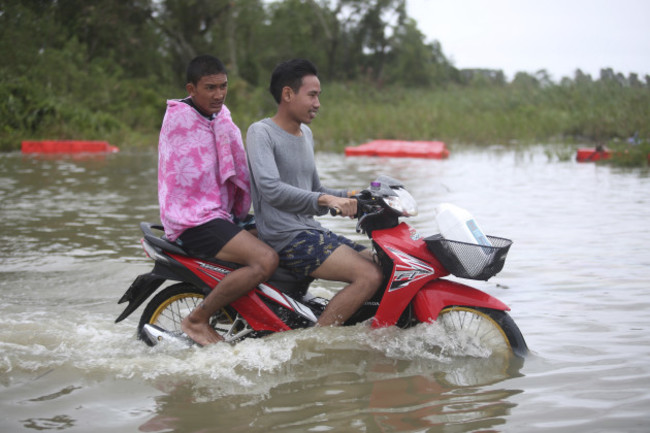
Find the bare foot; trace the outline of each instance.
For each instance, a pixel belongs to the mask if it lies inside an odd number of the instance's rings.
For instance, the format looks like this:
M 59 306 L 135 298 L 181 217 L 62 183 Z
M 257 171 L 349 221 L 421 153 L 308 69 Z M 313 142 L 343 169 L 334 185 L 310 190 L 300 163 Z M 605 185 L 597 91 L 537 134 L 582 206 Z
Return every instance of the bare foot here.
M 181 328 L 186 335 L 195 342 L 200 345 L 203 346 L 220 342 L 225 340 L 206 322 L 198 322 L 191 320 L 191 316 L 187 316 L 181 323 Z

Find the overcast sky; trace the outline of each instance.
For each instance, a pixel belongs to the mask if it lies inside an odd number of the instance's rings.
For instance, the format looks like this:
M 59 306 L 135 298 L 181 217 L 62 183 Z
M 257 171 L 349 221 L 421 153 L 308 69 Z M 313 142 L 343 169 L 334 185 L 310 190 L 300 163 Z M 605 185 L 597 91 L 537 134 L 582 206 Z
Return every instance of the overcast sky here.
M 418 27 L 426 36 L 428 42 L 438 39 L 446 56 L 458 68 L 486 68 L 503 70 L 509 80 L 520 71 L 532 73 L 545 68 L 555 81 L 567 76 L 573 78 L 576 68 L 598 79 L 601 68 L 609 67 L 628 76 L 630 72 L 638 73 L 641 78 L 650 73 L 650 0 L 407 0 L 408 14 L 418 22 Z

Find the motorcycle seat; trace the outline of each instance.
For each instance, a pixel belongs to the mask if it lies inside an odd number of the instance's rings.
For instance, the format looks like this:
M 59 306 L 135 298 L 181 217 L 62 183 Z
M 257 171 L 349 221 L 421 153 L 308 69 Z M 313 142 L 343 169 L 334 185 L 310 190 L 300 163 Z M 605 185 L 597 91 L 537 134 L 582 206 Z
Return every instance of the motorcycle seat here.
M 272 276 L 267 282 L 280 290 L 284 293 L 295 298 L 299 299 L 305 296 L 310 285 L 314 278 L 301 276 L 285 268 L 278 267 Z M 194 257 L 187 253 L 179 243 L 170 241 L 164 235 L 158 236 L 153 233 L 152 229 L 160 231 L 165 231 L 161 225 L 142 222 L 140 226 L 146 240 L 155 246 L 167 252 L 188 257 Z M 232 269 L 236 269 L 242 266 L 241 264 L 220 260 L 214 257 L 196 257 L 205 261 Z

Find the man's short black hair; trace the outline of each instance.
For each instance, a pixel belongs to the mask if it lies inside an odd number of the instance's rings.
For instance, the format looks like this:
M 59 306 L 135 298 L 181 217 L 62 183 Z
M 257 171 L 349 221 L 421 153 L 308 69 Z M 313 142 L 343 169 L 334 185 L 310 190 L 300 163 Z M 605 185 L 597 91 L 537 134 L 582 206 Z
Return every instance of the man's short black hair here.
M 186 74 L 187 83 L 191 83 L 195 85 L 199 82 L 202 77 L 210 75 L 227 74 L 226 68 L 221 60 L 211 55 L 200 55 L 191 60 L 188 66 Z
M 318 76 L 317 68 L 310 61 L 303 59 L 293 59 L 277 65 L 272 74 L 269 90 L 275 100 L 279 105 L 281 98 L 283 87 L 289 86 L 294 92 L 298 92 L 302 84 L 302 80 L 304 76 L 311 75 Z

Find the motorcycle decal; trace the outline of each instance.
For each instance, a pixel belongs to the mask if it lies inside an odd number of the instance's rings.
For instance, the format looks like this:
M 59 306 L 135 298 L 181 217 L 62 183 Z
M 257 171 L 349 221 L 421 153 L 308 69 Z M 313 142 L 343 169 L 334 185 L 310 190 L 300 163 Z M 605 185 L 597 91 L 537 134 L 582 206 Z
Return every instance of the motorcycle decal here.
M 414 282 L 431 276 L 435 274 L 435 269 L 427 263 L 394 248 L 388 247 L 387 248 L 390 252 L 400 260 L 396 262 L 396 266 L 393 278 L 388 292 L 398 290 Z
M 231 271 L 227 269 L 221 267 L 206 263 L 202 262 L 197 262 L 199 267 L 204 269 L 197 269 L 202 273 L 217 282 L 220 282 L 223 277 L 223 275 L 228 275 Z M 214 275 L 214 272 L 218 273 L 222 275 Z
M 199 267 L 207 269 L 218 272 L 223 274 L 227 274 L 230 273 L 230 270 L 217 266 L 202 262 L 198 262 L 199 266 Z
M 297 313 L 306 318 L 314 322 L 318 320 L 311 310 L 302 304 L 284 295 L 278 291 L 265 284 L 260 284 L 258 287 L 262 294 L 282 305 L 286 308 Z
M 422 238 L 422 236 L 418 233 L 416 229 L 412 227 L 409 227 L 409 235 L 411 239 L 411 240 L 416 241 Z

